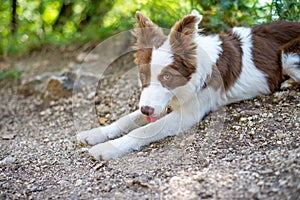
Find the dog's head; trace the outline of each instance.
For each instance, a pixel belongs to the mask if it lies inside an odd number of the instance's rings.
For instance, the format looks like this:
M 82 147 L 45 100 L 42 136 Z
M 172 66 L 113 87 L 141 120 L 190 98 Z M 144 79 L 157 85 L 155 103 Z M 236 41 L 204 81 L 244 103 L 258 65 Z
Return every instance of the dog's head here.
M 138 66 L 140 79 L 142 87 L 142 91 L 139 104 L 142 113 L 148 116 L 148 121 L 155 121 L 156 119 L 165 109 L 174 96 L 178 97 L 179 96 L 184 99 L 191 93 L 195 93 L 197 86 L 192 80 L 197 68 L 197 46 L 195 40 L 198 29 L 198 25 L 203 17 L 193 10 L 192 14 L 186 16 L 175 24 L 168 35 L 164 34 L 162 29 L 155 24 L 148 18 L 143 15 L 139 12 L 136 13 L 136 17 L 138 21 L 136 28 L 134 30 L 137 40 L 135 48 L 137 51 L 135 55 L 135 61 Z

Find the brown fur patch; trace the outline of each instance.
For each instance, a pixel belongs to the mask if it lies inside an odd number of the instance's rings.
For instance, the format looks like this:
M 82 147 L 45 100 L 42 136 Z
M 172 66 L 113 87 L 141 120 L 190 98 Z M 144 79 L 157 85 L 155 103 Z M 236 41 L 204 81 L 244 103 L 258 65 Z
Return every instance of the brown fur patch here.
M 142 84 L 142 88 L 143 88 L 147 87 L 150 83 L 151 74 L 150 65 L 151 58 L 152 52 L 153 47 L 157 48 L 163 44 L 167 37 L 164 34 L 161 28 L 160 28 L 155 24 L 148 18 L 144 16 L 139 12 L 137 12 L 136 15 L 138 22 L 133 32 L 137 39 L 136 46 L 135 44 L 134 49 L 138 51 L 134 54 L 135 60 L 135 62 L 138 66 L 140 77 Z
M 300 33 L 300 22 L 294 22 L 282 21 L 280 22 L 274 22 L 256 26 L 252 28 L 253 47 L 252 51 L 253 55 L 253 60 L 256 67 L 267 75 L 268 84 L 271 92 L 275 91 L 280 85 L 282 81 L 282 71 L 280 49 L 281 47 L 288 42 L 293 39 L 299 37 Z
M 217 65 L 215 65 L 214 64 L 213 69 L 211 76 L 207 77 L 207 80 L 206 78 L 205 83 L 202 89 L 205 89 L 206 87 L 210 87 L 214 89 L 215 90 L 216 90 L 221 87 L 224 87 L 223 79 L 224 81 L 224 79 L 221 74 L 219 70 L 218 69 Z
M 171 81 L 167 84 L 169 88 L 173 88 L 184 85 L 190 80 L 192 74 L 196 72 L 197 64 L 197 60 L 196 56 L 197 54 L 196 49 L 197 51 L 197 46 L 194 40 L 194 36 L 197 32 L 196 25 L 199 19 L 195 16 L 191 15 L 188 15 L 174 25 L 170 34 L 170 42 L 173 54 L 174 62 L 169 66 L 167 66 L 165 70 L 173 71 L 173 74 L 175 70 L 177 75 L 176 74 L 177 81 Z
M 284 53 L 298 53 L 296 54 L 300 55 L 300 36 L 297 38 L 292 40 L 286 44 L 284 45 L 282 49 Z
M 176 68 L 176 67 L 172 65 L 165 67 L 162 71 L 158 76 L 158 80 L 162 83 L 163 86 L 167 88 L 174 89 L 177 87 L 185 85 L 188 81 L 188 80 L 179 70 L 173 69 Z M 163 78 L 166 76 L 168 76 L 168 79 Z
M 218 60 L 216 64 L 213 68 L 213 71 L 211 77 L 209 77 L 206 81 L 207 86 L 216 89 L 220 88 L 223 84 L 224 89 L 227 90 L 233 85 L 238 78 L 241 72 L 242 64 L 242 56 L 243 52 L 242 51 L 241 44 L 239 36 L 231 32 L 228 34 L 220 34 L 219 36 L 222 41 L 222 51 Z

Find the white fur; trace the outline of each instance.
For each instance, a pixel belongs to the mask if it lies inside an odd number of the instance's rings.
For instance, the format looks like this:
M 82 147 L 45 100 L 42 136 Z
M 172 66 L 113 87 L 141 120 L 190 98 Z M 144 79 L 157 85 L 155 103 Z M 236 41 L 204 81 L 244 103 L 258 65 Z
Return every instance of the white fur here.
M 203 16 L 199 14 L 200 13 L 196 10 L 192 10 L 191 15 L 196 16 L 198 20 L 195 24 L 195 28 L 198 29 L 198 25 L 202 20 Z
M 262 94 L 266 94 L 270 92 L 265 74 L 257 68 L 254 64 L 252 54 L 252 36 L 250 28 L 237 27 L 233 29 L 234 33 L 240 36 L 242 47 L 243 54 L 242 59 L 242 70 L 240 75 L 238 79 L 231 89 L 227 92 L 226 96 L 229 102 L 233 102 L 238 101 L 245 99 L 249 99 Z
M 153 115 L 157 116 L 161 114 L 165 109 L 165 108 L 172 97 L 173 96 L 170 90 L 162 86 L 162 84 L 158 81 L 157 77 L 161 72 L 164 67 L 167 66 L 173 62 L 173 53 L 170 45 L 169 40 L 166 40 L 162 46 L 157 49 L 153 48 L 152 52 L 151 67 L 151 81 L 149 86 L 143 89 L 142 93 L 141 94 L 139 105 L 140 109 L 143 106 L 149 106 L 153 108 L 154 108 L 154 113 Z
M 300 70 L 299 65 L 300 61 L 300 57 L 298 54 L 294 53 L 285 53 L 283 52 L 281 56 L 282 56 L 282 61 L 283 73 L 290 76 L 292 78 L 297 82 L 300 83 Z
M 195 41 L 197 44 L 197 61 L 198 59 L 196 73 L 192 75 L 191 81 L 196 87 L 196 92 L 198 92 L 202 87 L 207 77 L 211 76 L 213 68 L 212 67 L 217 61 L 222 50 L 221 46 L 222 42 L 221 42 L 219 37 L 217 36 L 205 36 L 196 34 Z
M 129 132 L 133 129 L 143 125 L 146 123 L 144 115 L 139 111 L 141 110 L 138 110 L 134 112 L 121 118 L 115 122 L 109 125 L 104 127 L 100 127 L 87 131 L 80 132 L 77 136 L 77 140 L 81 142 L 81 143 L 93 145 L 104 142 L 110 139 L 112 139 L 118 137 L 123 134 Z
M 173 61 L 173 54 L 169 40 L 168 38 L 163 44 L 161 47 L 157 48 L 153 48 L 152 52 L 151 63 L 151 73 L 157 74 L 166 66 L 172 63 Z M 152 76 L 151 78 L 153 78 L 150 80 L 156 80 L 156 77 Z
M 173 96 L 171 91 L 161 85 L 160 83 L 156 82 L 151 82 L 149 86 L 143 89 L 143 90 L 141 94 L 139 105 L 140 109 L 143 106 L 149 106 L 153 108 L 154 108 L 154 114 L 152 115 L 159 116 L 165 109 L 165 108 L 172 97 Z

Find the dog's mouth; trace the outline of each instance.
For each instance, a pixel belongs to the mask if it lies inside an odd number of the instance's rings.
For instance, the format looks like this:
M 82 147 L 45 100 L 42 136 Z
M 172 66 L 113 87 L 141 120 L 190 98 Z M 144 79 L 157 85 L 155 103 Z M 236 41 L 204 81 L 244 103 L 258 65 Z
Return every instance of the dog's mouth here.
M 155 122 L 158 118 L 158 116 L 146 116 L 146 121 L 150 123 Z
M 160 117 L 157 115 L 152 115 L 150 116 L 146 116 L 146 120 L 149 124 L 150 123 L 157 121 L 157 119 Z M 165 109 L 165 114 L 161 114 L 164 115 L 168 114 L 172 112 L 172 110 L 171 106 L 167 106 Z

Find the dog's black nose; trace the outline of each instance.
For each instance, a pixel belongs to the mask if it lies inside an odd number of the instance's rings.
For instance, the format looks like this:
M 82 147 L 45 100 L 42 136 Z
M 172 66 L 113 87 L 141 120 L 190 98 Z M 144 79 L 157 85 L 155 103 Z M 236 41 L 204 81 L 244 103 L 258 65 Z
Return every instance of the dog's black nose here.
M 154 108 L 153 108 L 149 106 L 142 106 L 141 108 L 141 112 L 145 115 L 149 116 L 153 114 L 154 112 Z

